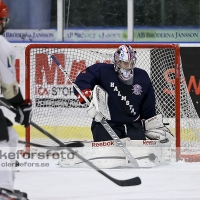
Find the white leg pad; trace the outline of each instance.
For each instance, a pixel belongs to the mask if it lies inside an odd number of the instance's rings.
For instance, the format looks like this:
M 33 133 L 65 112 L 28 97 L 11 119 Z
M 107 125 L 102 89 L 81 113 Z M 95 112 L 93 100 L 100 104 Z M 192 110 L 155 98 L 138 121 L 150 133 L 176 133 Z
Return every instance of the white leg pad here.
M 169 164 L 171 161 L 171 143 L 169 142 L 163 144 L 156 140 L 131 140 L 128 138 L 124 139 L 121 140 L 135 159 L 136 158 L 140 167 L 152 167 L 165 164 Z M 128 160 L 120 148 L 115 145 L 113 140 L 109 141 L 99 142 L 85 142 L 84 144 L 85 146 L 81 148 L 73 148 L 74 151 L 76 151 L 85 158 L 100 168 L 109 168 L 128 167 L 132 167 Z M 62 167 L 88 167 L 87 165 L 75 156 L 67 156 L 67 150 L 65 153 L 65 159 L 61 158 L 59 161 L 59 165 Z
M 149 158 L 143 159 L 139 159 L 138 162 L 139 166 L 142 167 L 153 167 L 158 165 L 169 164 L 171 161 L 171 142 L 164 143 L 160 143 L 160 141 L 158 140 L 127 140 L 127 145 L 126 145 L 130 152 L 135 158 L 140 157 L 145 155 L 150 157 Z

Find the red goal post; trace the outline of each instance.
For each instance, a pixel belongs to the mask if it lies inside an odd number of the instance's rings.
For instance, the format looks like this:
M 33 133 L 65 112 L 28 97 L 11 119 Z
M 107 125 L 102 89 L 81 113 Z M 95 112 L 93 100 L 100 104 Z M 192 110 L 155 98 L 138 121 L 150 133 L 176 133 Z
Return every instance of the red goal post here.
M 50 58 L 51 55 L 55 55 L 63 67 L 68 70 L 70 76 L 74 81 L 79 71 L 97 62 L 102 62 L 111 63 L 113 58 L 113 53 L 121 44 L 31 44 L 27 46 L 25 53 L 26 70 L 25 93 L 25 98 L 31 98 L 33 102 L 33 121 L 51 133 L 63 142 L 75 140 L 92 140 L 90 128 L 91 120 L 87 115 L 84 106 L 79 103 L 74 95 L 70 82 L 66 80 L 64 75 Z M 199 133 L 200 135 L 199 119 L 186 86 L 180 58 L 180 47 L 176 44 L 130 44 L 136 52 L 137 59 L 136 66 L 147 71 L 150 77 L 155 90 L 156 98 L 156 110 L 163 115 L 164 122 L 169 124 L 168 126 L 176 138 L 176 153 L 178 158 L 187 158 L 187 160 L 194 161 L 198 160 L 199 156 L 197 147 L 200 141 Z M 26 141 L 30 142 L 32 141 L 40 144 L 51 145 L 55 145 L 55 143 L 46 138 L 33 127 L 26 128 Z

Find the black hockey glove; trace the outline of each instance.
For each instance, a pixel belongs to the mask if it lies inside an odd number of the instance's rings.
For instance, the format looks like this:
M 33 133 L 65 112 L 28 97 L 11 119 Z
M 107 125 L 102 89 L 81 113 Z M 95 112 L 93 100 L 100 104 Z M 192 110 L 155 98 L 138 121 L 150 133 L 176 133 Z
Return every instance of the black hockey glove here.
M 16 112 L 17 110 L 16 114 L 15 121 L 20 124 L 26 126 L 24 127 L 28 127 L 31 121 L 32 113 L 32 104 L 31 100 L 25 100 L 22 104 L 17 107 L 16 108 Z

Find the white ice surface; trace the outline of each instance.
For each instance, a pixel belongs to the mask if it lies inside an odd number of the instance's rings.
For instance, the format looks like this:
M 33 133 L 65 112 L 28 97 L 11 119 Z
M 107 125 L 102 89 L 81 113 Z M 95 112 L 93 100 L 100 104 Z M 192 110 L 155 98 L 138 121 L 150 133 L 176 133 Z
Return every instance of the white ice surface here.
M 56 166 L 57 160 L 49 161 L 47 162 L 51 162 L 51 167 L 47 168 L 21 168 L 19 172 L 16 172 L 15 188 L 27 192 L 30 200 L 131 200 L 135 199 L 142 200 L 178 199 L 188 199 L 186 200 L 200 199 L 200 163 L 187 163 L 183 161 L 176 162 L 169 165 L 146 169 L 101 169 L 105 172 L 116 179 L 128 179 L 138 176 L 142 179 L 142 184 L 138 186 L 120 187 L 93 169 L 89 168 L 60 168 L 57 164 Z

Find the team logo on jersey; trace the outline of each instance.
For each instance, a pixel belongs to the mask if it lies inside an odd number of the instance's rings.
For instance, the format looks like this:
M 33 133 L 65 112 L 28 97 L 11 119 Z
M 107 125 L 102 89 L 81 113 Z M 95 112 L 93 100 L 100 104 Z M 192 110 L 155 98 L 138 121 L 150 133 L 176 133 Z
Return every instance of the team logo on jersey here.
M 142 87 L 140 85 L 136 84 L 137 85 L 133 85 L 133 89 L 131 90 L 133 90 L 133 94 L 138 95 L 142 95 L 140 94 L 144 91 L 142 91 Z

